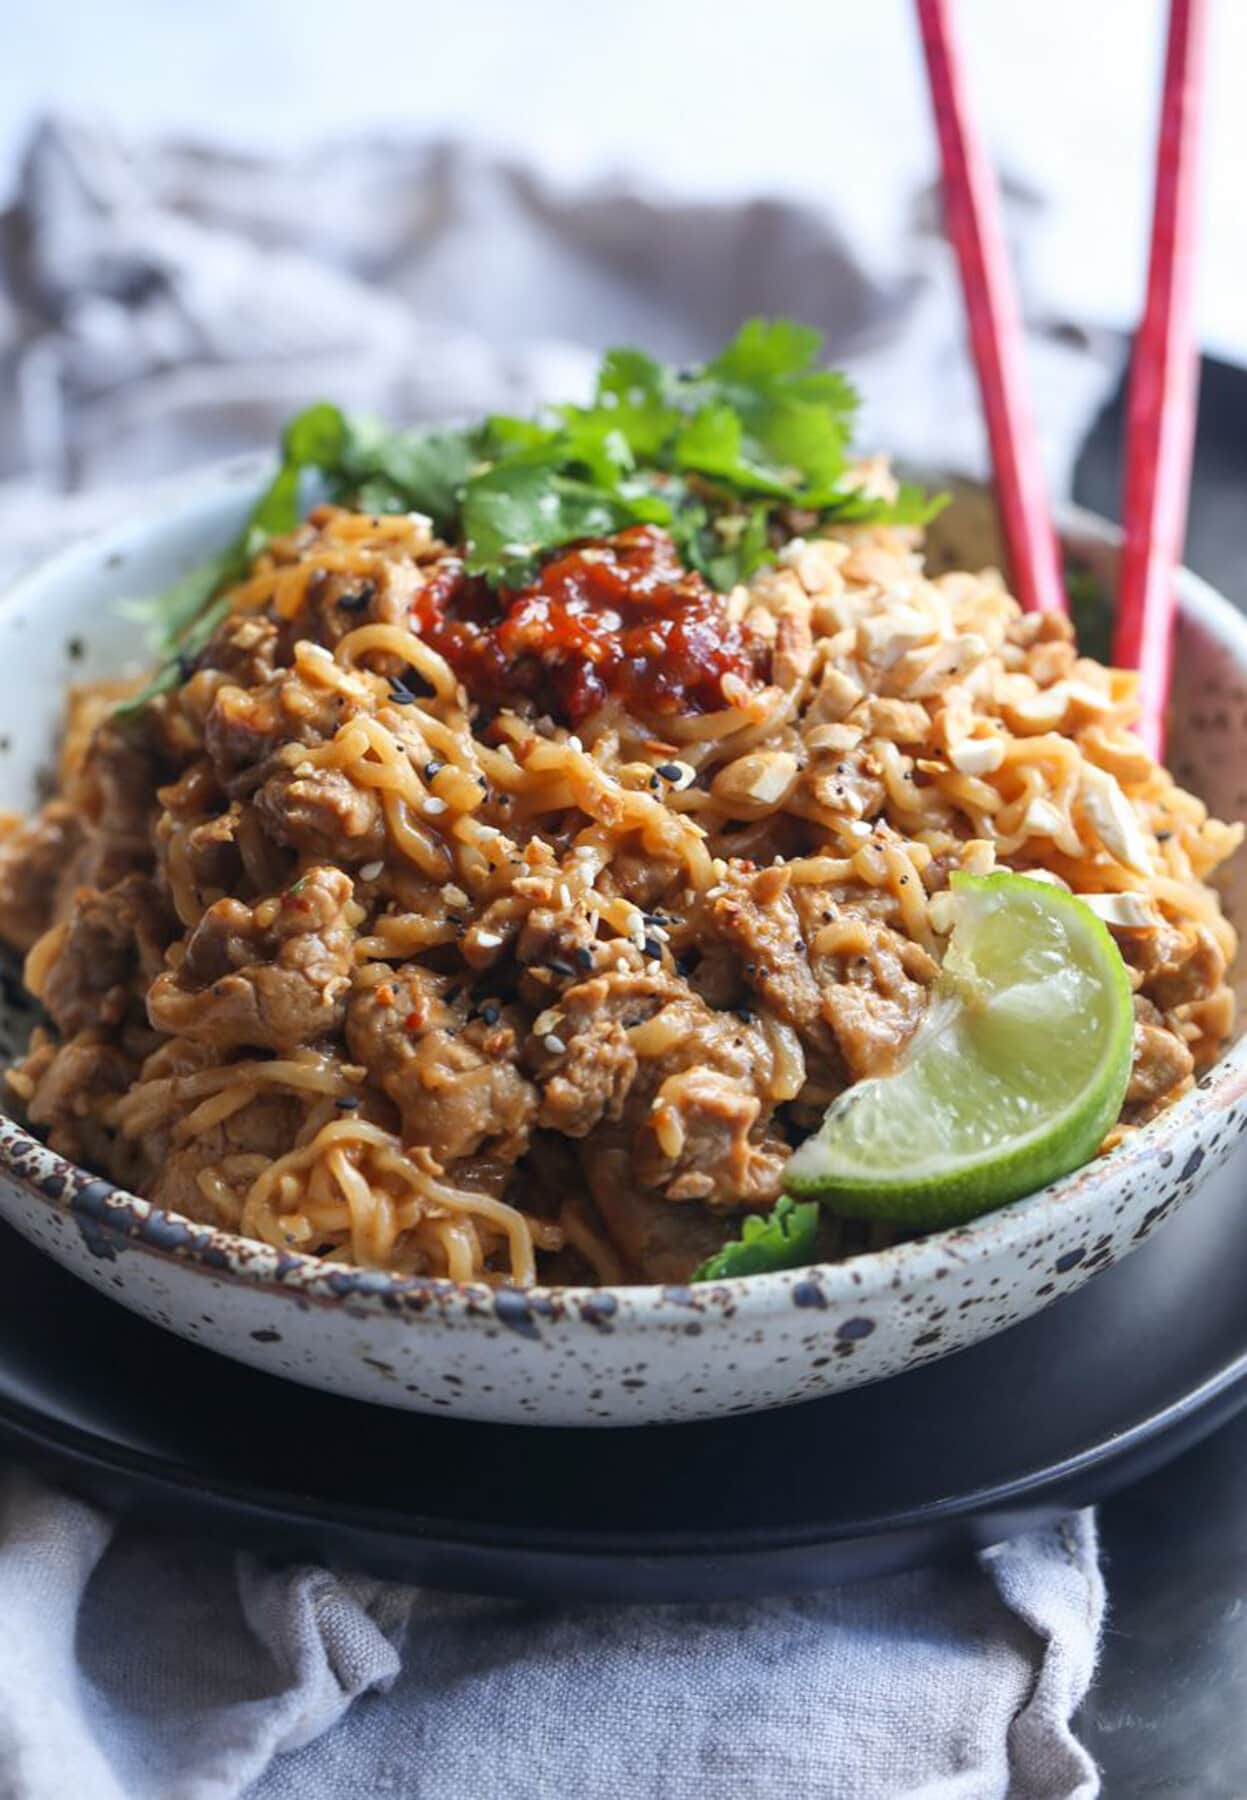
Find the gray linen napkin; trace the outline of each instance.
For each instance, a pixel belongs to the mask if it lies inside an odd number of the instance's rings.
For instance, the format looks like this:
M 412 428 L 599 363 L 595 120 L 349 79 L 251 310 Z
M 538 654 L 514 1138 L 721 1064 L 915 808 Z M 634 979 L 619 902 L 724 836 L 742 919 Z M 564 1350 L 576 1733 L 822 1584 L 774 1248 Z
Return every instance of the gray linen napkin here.
M 774 1604 L 611 1611 L 452 1598 L 307 1568 L 281 1568 L 122 1524 L 19 1474 L 0 1503 L 0 1800 L 184 1800 L 371 1795 L 438 1800 L 579 1796 L 634 1800 L 792 1795 L 1053 1800 L 1096 1793 L 1096 1775 L 1068 1725 L 1091 1676 L 1104 1601 L 1090 1514 L 965 1563 Z M 450 144 L 358 143 L 278 166 L 196 147 L 137 151 L 111 135 L 60 121 L 35 135 L 14 209 L 0 223 L 0 578 L 70 534 L 119 515 L 175 469 L 273 441 L 284 415 L 319 393 L 401 418 L 435 417 L 583 392 L 602 344 L 634 338 L 676 359 L 703 353 L 750 312 L 788 313 L 817 322 L 867 395 L 862 442 L 973 473 L 984 453 L 946 253 L 918 196 L 906 276 L 881 278 L 829 211 L 772 200 L 710 206 L 616 184 L 580 194 L 553 194 L 531 173 Z M 1055 491 L 1065 491 L 1078 438 L 1114 381 L 1121 347 L 1074 330 L 1030 306 L 1042 438 Z M 1021 235 L 1032 200 L 1014 196 Z
M 618 180 L 575 194 L 550 192 L 532 171 L 483 158 L 464 145 L 376 142 L 335 146 L 280 166 L 200 147 L 165 146 L 140 154 L 110 134 L 63 121 L 44 125 L 31 140 L 15 205 L 0 221 L 0 576 L 56 535 L 117 515 L 138 485 L 242 448 L 271 448 L 288 413 L 319 394 L 399 419 L 435 418 L 585 393 L 600 348 L 637 341 L 676 361 L 708 353 L 747 315 L 785 313 L 821 327 L 833 359 L 852 374 L 864 395 L 861 447 L 895 449 L 917 464 L 974 473 L 985 468 L 984 443 L 948 250 L 934 228 L 931 195 L 915 195 L 906 252 L 881 273 L 829 211 L 767 197 L 737 204 L 692 203 Z M 1081 435 L 1110 390 L 1121 365 L 1121 342 L 1046 314 L 1037 296 L 1028 310 L 1038 424 L 1053 490 L 1065 494 Z M 1017 236 L 1024 247 L 1036 198 L 1010 190 Z
M 624 1609 L 561 1607 L 443 1595 L 303 1567 L 285 1568 L 111 1521 L 91 1507 L 15 1475 L 0 1501 L 0 1800 L 306 1800 L 360 1794 L 407 1800 L 718 1800 L 820 1795 L 843 1800 L 1051 1800 L 1096 1794 L 1095 1770 L 1068 1727 L 1092 1674 L 1104 1598 L 1090 1513 L 991 1550 L 957 1568 L 926 1570 L 780 1602 Z

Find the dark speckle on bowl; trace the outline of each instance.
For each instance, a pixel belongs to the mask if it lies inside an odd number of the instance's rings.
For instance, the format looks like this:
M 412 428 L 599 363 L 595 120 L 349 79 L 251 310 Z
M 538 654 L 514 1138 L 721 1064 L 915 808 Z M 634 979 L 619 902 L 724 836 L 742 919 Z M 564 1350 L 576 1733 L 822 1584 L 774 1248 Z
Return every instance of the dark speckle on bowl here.
M 836 1335 L 839 1340 L 854 1341 L 868 1337 L 876 1330 L 874 1319 L 862 1316 L 857 1316 L 844 1321 L 837 1329 Z
M 530 1339 L 538 1339 L 539 1333 L 527 1297 L 516 1289 L 499 1289 L 494 1300 L 494 1312 L 500 1323 L 521 1336 Z
M 818 1282 L 811 1279 L 803 1279 L 795 1284 L 790 1292 L 793 1304 L 800 1308 L 812 1308 L 825 1309 L 828 1303 L 826 1295 Z

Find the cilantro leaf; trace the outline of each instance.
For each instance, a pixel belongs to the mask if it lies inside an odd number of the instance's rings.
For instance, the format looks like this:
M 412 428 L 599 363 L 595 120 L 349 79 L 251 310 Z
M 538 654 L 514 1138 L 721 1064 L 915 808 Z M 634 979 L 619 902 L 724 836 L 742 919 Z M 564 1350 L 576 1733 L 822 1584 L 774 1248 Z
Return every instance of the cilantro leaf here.
M 489 574 L 514 587 L 528 578 L 542 553 L 579 539 L 607 535 L 635 520 L 629 503 L 587 483 L 560 475 L 546 465 L 500 463 L 471 482 L 465 493 L 462 522 L 470 572 Z
M 746 322 L 731 341 L 706 366 L 706 374 L 711 378 L 755 384 L 767 382 L 777 377 L 805 372 L 813 365 L 822 346 L 822 334 L 816 329 L 788 320 L 770 320 L 755 318 Z
M 901 483 L 894 501 L 866 493 L 857 488 L 842 488 L 835 506 L 834 517 L 845 523 L 890 523 L 906 525 L 925 525 L 938 515 L 949 502 L 950 495 L 941 493 L 931 495 L 914 483 Z
M 696 1270 L 691 1278 L 693 1282 L 713 1281 L 804 1266 L 813 1260 L 820 1207 L 816 1201 L 798 1203 L 783 1194 L 767 1218 L 752 1214 L 743 1221 L 740 1237 L 725 1244 Z
M 416 511 L 428 515 L 439 534 L 454 534 L 464 488 L 479 460 L 474 433 L 466 430 L 410 431 L 396 432 L 371 417 L 345 418 L 344 433 L 336 455 L 315 463 L 327 476 L 335 499 L 362 504 L 365 510 L 380 513 Z
M 681 414 L 671 403 L 669 371 L 645 353 L 631 348 L 616 348 L 607 351 L 597 380 L 596 407 L 611 415 L 614 424 L 628 442 L 635 457 L 642 461 L 656 458 L 662 447 L 681 422 Z
M 794 472 L 769 466 L 752 453 L 739 412 L 725 403 L 714 403 L 701 408 L 681 432 L 675 446 L 674 456 L 677 466 L 713 477 L 745 491 L 767 494 L 780 499 L 791 499 L 795 497 Z
M 351 424 L 337 407 L 327 402 L 319 402 L 307 408 L 288 423 L 283 434 L 282 453 L 283 467 L 301 468 L 315 466 L 326 468 L 334 466 L 343 455 L 351 430 Z

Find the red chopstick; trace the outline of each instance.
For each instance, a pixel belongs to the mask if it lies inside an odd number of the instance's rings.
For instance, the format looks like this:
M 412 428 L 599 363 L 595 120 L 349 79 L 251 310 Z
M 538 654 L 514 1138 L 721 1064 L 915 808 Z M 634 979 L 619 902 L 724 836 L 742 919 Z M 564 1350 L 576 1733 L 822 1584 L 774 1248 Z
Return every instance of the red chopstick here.
M 1160 119 L 1146 307 L 1134 348 L 1128 402 L 1123 505 L 1124 541 L 1120 564 L 1113 659 L 1119 666 L 1137 668 L 1140 716 L 1135 729 L 1155 757 L 1162 756 L 1174 641 L 1175 572 L 1181 561 L 1192 464 L 1198 384 L 1198 353 L 1194 321 L 1194 276 L 1201 93 L 1206 16 L 1205 0 L 1171 0 Z
M 1011 274 L 995 177 L 969 110 L 962 58 L 951 16 L 951 0 L 916 0 L 942 163 L 946 229 L 958 257 L 971 341 L 994 466 L 996 496 L 1014 586 L 1022 606 L 1031 611 L 1066 611 L 1059 553 L 1047 502 L 1040 453 L 1028 397 L 1020 310 Z

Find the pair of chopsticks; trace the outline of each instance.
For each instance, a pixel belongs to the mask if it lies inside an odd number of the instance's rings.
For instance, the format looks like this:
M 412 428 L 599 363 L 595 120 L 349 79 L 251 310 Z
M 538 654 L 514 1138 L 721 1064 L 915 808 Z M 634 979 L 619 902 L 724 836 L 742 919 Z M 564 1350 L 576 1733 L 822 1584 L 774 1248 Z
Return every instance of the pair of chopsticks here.
M 1130 377 L 1123 500 L 1124 542 L 1120 561 L 1113 646 L 1113 662 L 1138 671 L 1138 733 L 1154 756 L 1161 756 L 1173 653 L 1175 573 L 1181 559 L 1191 472 L 1199 363 L 1192 316 L 1200 87 L 1206 16 L 1204 0 L 1170 0 L 1145 309 L 1135 342 Z M 1022 320 L 1010 271 L 996 181 L 969 108 L 962 59 L 952 19 L 953 0 L 916 0 L 942 162 L 946 228 L 959 262 L 971 340 L 988 431 L 1003 533 L 1017 596 L 1026 610 L 1067 611 L 1058 545 L 1048 509 L 1039 450 L 1025 376 Z

